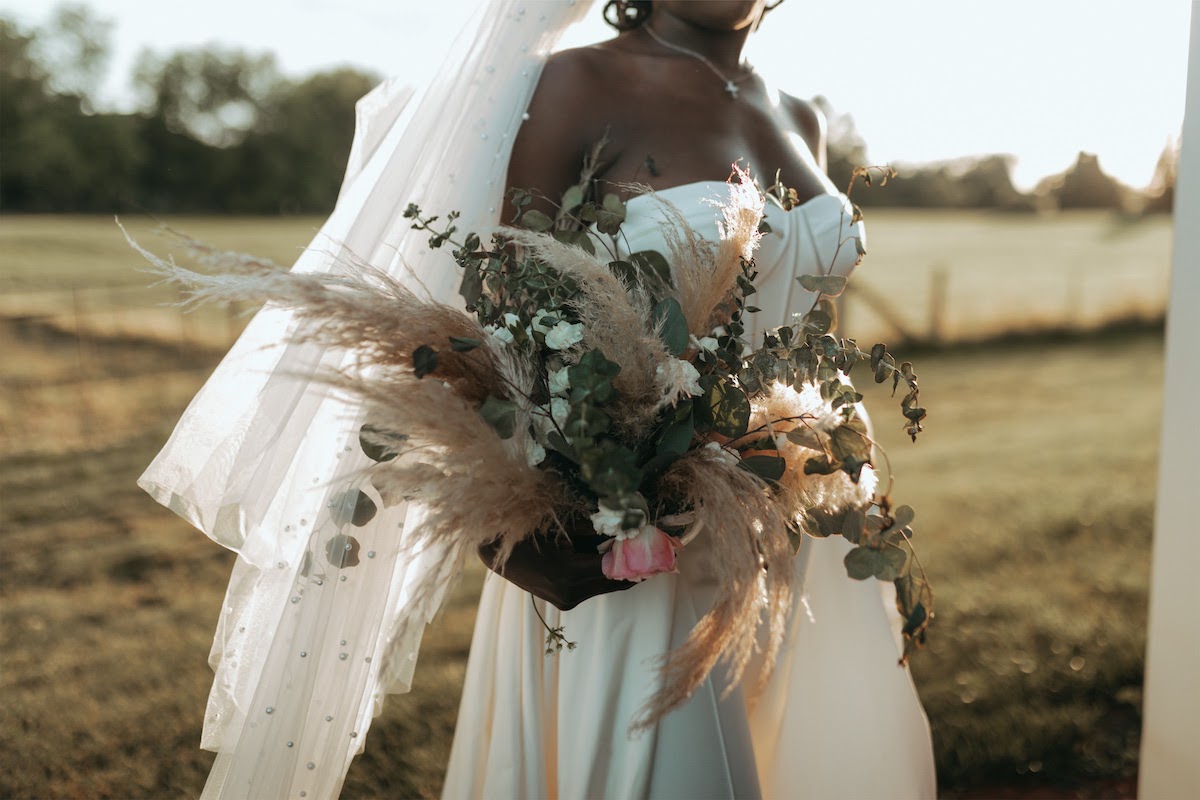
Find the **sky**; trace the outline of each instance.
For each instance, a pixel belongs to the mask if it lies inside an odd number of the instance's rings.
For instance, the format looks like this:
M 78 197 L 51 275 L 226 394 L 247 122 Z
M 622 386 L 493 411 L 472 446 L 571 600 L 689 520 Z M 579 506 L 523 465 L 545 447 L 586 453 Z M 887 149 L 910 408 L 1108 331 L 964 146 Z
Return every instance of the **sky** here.
M 1017 157 L 1013 178 L 1021 189 L 1070 166 L 1079 150 L 1096 153 L 1104 169 L 1134 188 L 1147 185 L 1162 147 L 1179 134 L 1183 114 L 1190 5 L 1189 0 L 842 0 L 787 0 L 752 38 L 748 56 L 757 69 L 785 91 L 801 97 L 826 96 L 838 112 L 850 113 L 867 144 L 870 163 L 931 161 L 987 153 L 1010 153 Z M 412 63 L 437 63 L 440 43 L 449 41 L 457 16 L 477 0 L 94 0 L 88 4 L 102 17 L 113 20 L 113 55 L 102 90 L 102 106 L 129 109 L 136 103 L 129 84 L 133 64 L 144 47 L 160 52 L 210 43 L 275 54 L 285 73 L 299 76 L 336 65 L 353 65 L 392 75 Z M 46 19 L 48 0 L 0 0 L 0 13 L 28 27 Z M 574 46 L 609 37 L 611 31 L 599 20 L 599 3 L 593 17 L 566 35 L 565 44 Z

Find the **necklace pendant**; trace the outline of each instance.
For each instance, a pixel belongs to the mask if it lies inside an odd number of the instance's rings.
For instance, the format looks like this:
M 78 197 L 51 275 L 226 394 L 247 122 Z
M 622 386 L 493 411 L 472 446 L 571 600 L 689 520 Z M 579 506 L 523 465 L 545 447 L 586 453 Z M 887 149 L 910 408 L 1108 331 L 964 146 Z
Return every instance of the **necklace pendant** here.
M 732 80 L 727 80 L 724 89 L 733 99 L 737 99 L 739 93 L 739 89 Z

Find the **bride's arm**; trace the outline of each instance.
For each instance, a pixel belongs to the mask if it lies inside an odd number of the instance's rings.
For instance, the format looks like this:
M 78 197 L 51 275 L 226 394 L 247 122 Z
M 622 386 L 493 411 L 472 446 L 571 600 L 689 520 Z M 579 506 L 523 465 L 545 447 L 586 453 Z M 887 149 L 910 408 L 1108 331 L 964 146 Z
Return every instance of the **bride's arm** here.
M 587 48 L 557 53 L 548 60 L 527 112 L 527 119 L 519 129 L 513 147 L 506 180 L 507 187 L 533 191 L 537 197 L 532 206 L 552 216 L 563 191 L 578 182 L 585 154 L 605 134 L 603 125 L 597 123 L 599 98 L 603 92 L 597 84 L 598 72 Z M 501 222 L 510 225 L 516 210 L 507 196 Z
M 586 49 L 559 53 L 548 61 L 513 147 L 506 186 L 533 191 L 537 197 L 531 206 L 553 216 L 562 193 L 578 181 L 585 154 L 604 133 L 601 125 L 597 131 L 596 73 Z M 507 580 L 566 611 L 591 597 L 631 587 L 634 583 L 605 579 L 601 567 L 602 556 L 595 550 L 596 537 L 586 516 L 566 538 L 549 533 L 525 540 L 514 549 L 500 574 Z M 494 568 L 496 548 L 486 545 L 478 551 L 487 567 Z M 511 224 L 517 211 L 507 196 L 501 222 Z
M 827 121 L 822 111 L 813 104 L 798 98 L 784 94 L 782 98 L 793 123 L 807 145 L 821 173 L 828 172 L 827 155 Z

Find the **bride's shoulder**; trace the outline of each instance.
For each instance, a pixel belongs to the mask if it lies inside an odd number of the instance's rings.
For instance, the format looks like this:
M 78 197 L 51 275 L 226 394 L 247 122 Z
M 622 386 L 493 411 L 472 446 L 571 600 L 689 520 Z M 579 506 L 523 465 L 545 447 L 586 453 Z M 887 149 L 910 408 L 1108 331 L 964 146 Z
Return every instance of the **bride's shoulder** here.
M 538 88 L 538 94 L 552 94 L 572 104 L 595 106 L 605 104 L 620 97 L 621 91 L 636 75 L 638 65 L 621 49 L 611 46 L 608 41 L 596 44 L 559 51 L 551 55 L 546 62 Z
M 825 115 L 816 104 L 785 93 L 779 92 L 780 105 L 816 157 L 820 159 L 825 151 L 827 136 L 827 121 Z
M 548 58 L 529 107 L 529 128 L 544 130 L 558 140 L 567 142 L 576 147 L 586 148 L 604 136 L 606 128 L 619 120 L 628 110 L 627 87 L 637 83 L 628 59 L 601 44 L 559 51 Z

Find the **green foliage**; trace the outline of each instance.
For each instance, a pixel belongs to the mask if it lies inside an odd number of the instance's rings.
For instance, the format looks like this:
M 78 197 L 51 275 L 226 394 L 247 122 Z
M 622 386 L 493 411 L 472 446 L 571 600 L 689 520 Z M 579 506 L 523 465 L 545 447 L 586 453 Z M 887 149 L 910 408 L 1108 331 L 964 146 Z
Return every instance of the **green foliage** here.
M 373 461 L 380 463 L 392 460 L 398 455 L 399 448 L 407 438 L 368 423 L 361 426 L 359 434 L 359 443 L 364 454 Z
M 427 345 L 421 345 L 412 354 L 413 371 L 418 378 L 422 378 L 432 373 L 437 369 L 438 357 L 436 350 Z
M 689 343 L 689 335 L 687 322 L 679 302 L 671 296 L 659 302 L 653 309 L 653 318 L 660 331 L 660 335 L 669 352 L 678 359 L 686 350 Z
M 495 429 L 498 435 L 503 439 L 511 438 L 515 432 L 515 424 L 517 407 L 514 401 L 489 395 L 481 406 L 479 412 L 485 421 Z
M 281 77 L 271 56 L 210 47 L 188 49 L 165 55 L 145 53 L 138 64 L 135 79 L 145 106 L 140 114 L 95 113 L 92 96 L 108 60 L 110 23 L 79 6 L 61 6 L 45 26 L 26 31 L 7 19 L 0 19 L 0 94 L 4 99 L 4 113 L 0 115 L 0 141 L 4 141 L 5 167 L 0 173 L 0 211 L 13 212 L 211 211 L 253 213 L 328 213 L 336 200 L 353 136 L 354 103 L 377 82 L 377 78 L 345 67 L 294 82 Z
M 236 145 L 259 126 L 260 121 L 282 97 L 283 79 L 271 54 L 253 55 L 244 51 L 208 46 L 181 50 L 164 57 L 148 51 L 143 52 L 135 68 L 134 81 L 136 88 L 153 115 L 162 119 L 168 130 L 218 148 Z

